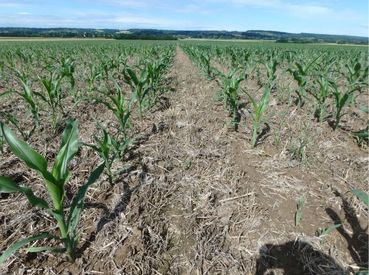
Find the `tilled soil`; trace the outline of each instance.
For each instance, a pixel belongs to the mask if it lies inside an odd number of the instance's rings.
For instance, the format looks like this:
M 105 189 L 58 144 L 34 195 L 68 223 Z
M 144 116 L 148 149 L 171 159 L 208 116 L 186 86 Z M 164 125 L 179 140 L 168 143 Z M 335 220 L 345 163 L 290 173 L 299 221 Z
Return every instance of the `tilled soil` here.
M 215 94 L 220 89 L 216 82 L 208 80 L 178 47 L 176 56 L 168 78 L 176 91 L 165 94 L 161 108 L 149 114 L 140 126 L 142 135 L 138 145 L 132 148 L 129 159 L 132 169 L 121 177 L 113 188 L 106 186 L 93 188 L 87 200 L 82 226 L 84 232 L 81 237 L 79 257 L 74 265 L 64 261 L 61 257 L 47 254 L 26 256 L 19 254 L 2 269 L 2 273 L 33 274 L 264 274 L 272 269 L 277 274 L 345 274 L 359 265 L 367 265 L 368 225 L 365 212 L 355 198 L 346 191 L 353 187 L 362 187 L 368 176 L 366 169 L 368 162 L 367 152 L 344 138 L 334 136 L 320 149 L 317 143 L 317 149 L 324 160 L 321 164 L 308 166 L 296 165 L 286 155 L 285 149 L 279 150 L 267 143 L 251 149 L 248 136 L 243 129 L 236 133 L 228 124 L 228 115 L 222 103 L 216 101 Z M 340 220 L 345 220 L 343 227 L 322 240 L 314 236 L 317 228 L 331 225 Z M 303 195 L 306 201 L 302 222 L 298 227 L 294 225 L 296 200 Z M 33 211 L 23 220 L 17 220 L 13 229 L 30 219 L 40 219 L 40 213 Z M 26 208 L 26 201 L 18 196 L 19 208 Z M 338 146 L 349 146 L 350 150 L 334 150 Z M 330 134 L 329 128 L 322 126 L 321 132 Z M 341 172 L 331 171 L 333 163 Z M 362 181 L 353 186 L 352 179 Z M 346 170 L 346 177 L 342 178 L 341 171 Z M 4 198 L 0 207 L 5 207 Z

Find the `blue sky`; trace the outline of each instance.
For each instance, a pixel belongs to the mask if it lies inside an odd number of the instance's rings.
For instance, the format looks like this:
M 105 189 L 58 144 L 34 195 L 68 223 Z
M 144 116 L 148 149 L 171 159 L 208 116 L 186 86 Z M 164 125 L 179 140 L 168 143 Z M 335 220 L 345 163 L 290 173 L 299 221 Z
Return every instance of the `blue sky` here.
M 187 1 L 173 0 L 145 0 L 141 1 L 127 0 L 72 0 L 58 1 L 36 0 L 0 0 L 0 26 L 5 27 L 73 27 L 126 29 L 131 28 L 182 29 L 201 30 L 237 30 L 241 31 L 254 29 L 273 30 L 291 32 L 308 32 L 332 34 L 343 34 L 368 36 L 368 0 L 255 0 L 191 0 Z

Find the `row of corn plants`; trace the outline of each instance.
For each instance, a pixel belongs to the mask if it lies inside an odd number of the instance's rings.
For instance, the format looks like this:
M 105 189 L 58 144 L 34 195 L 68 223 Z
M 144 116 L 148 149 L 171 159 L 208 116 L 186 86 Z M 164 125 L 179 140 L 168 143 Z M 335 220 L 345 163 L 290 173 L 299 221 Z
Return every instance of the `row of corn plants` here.
M 206 76 L 217 81 L 222 89 L 221 96 L 231 116 L 231 124 L 237 130 L 241 120 L 243 106 L 248 103 L 252 108 L 247 108 L 253 122 L 253 128 L 251 138 L 251 144 L 255 147 L 258 134 L 261 130 L 261 119 L 266 112 L 270 95 L 281 97 L 281 84 L 287 81 L 289 94 L 287 104 L 303 109 L 306 102 L 310 102 L 308 108 L 313 108 L 312 117 L 319 122 L 328 122 L 334 130 L 344 127 L 346 131 L 348 127 L 342 126 L 342 120 L 352 108 L 362 107 L 357 105 L 357 98 L 368 92 L 368 72 L 369 66 L 366 53 L 359 49 L 312 48 L 300 47 L 289 48 L 285 46 L 276 47 L 247 45 L 239 46 L 229 46 L 229 42 L 222 46 L 198 42 L 187 42 L 182 44 L 182 48 L 194 63 L 198 65 Z M 352 130 L 348 131 L 361 143 L 367 142 L 367 125 L 360 130 Z M 251 92 L 246 84 L 254 81 L 258 87 L 256 92 Z M 220 71 L 218 67 L 223 67 L 226 71 Z M 256 104 L 260 100 L 260 104 Z
M 1 253 L 0 263 L 4 262 L 19 249 L 28 246 L 26 252 L 41 252 L 64 253 L 71 262 L 75 261 L 78 244 L 80 223 L 85 198 L 89 188 L 104 174 L 111 185 L 115 183 L 117 172 L 114 166 L 117 161 L 121 162 L 135 136 L 131 126 L 143 120 L 147 111 L 157 103 L 159 95 L 167 90 L 164 84 L 165 76 L 171 65 L 175 49 L 173 45 L 165 45 L 121 46 L 117 43 L 108 46 L 108 51 L 105 47 L 92 44 L 86 47 L 67 44 L 60 54 L 60 45 L 56 46 L 51 43 L 39 47 L 8 49 L 0 51 L 0 55 L 5 57 L 5 62 L 1 64 L 1 72 L 0 85 L 9 86 L 10 79 L 15 81 L 15 85 L 0 94 L 0 100 L 19 102 L 25 107 L 24 117 L 16 117 L 17 113 L 10 109 L 0 110 L 0 155 L 6 150 L 11 152 L 30 169 L 36 171 L 46 188 L 48 197 L 39 197 L 32 187 L 23 186 L 13 181 L 11 177 L 0 176 L 0 193 L 22 193 L 32 206 L 42 210 L 55 221 L 58 231 L 41 232 L 15 242 Z M 66 203 L 66 192 L 72 173 L 69 167 L 72 161 L 76 159 L 82 147 L 93 149 L 99 157 L 100 162 L 87 179 L 79 188 L 70 202 Z M 78 123 L 75 118 L 71 119 L 78 108 L 84 108 L 85 104 L 94 106 L 99 105 L 112 115 L 118 127 L 109 127 L 107 121 L 96 120 L 96 132 L 91 142 L 85 142 L 79 139 Z M 31 135 L 39 135 L 41 131 L 50 131 L 49 135 L 58 136 L 59 128 L 64 128 L 58 153 L 53 161 L 44 156 L 32 147 Z M 41 246 L 29 245 L 37 242 L 48 240 L 51 245 Z M 32 121 L 32 127 L 22 124 L 29 116 Z M 21 134 L 21 138 L 15 133 Z

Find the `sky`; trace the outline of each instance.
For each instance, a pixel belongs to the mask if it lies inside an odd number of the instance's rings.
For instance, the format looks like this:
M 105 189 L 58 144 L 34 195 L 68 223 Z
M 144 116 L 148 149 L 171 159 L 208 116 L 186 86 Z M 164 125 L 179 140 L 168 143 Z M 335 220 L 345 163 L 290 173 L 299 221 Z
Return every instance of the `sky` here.
M 143 28 L 183 30 L 224 30 L 235 31 L 258 30 L 271 30 L 297 33 L 304 32 L 330 34 L 340 34 L 364 36 L 368 36 L 368 0 L 231 0 L 144 0 L 140 1 L 128 0 L 66 0 L 62 1 L 32 0 L 0 0 L 0 27 L 67 27 L 90 28 L 112 28 L 116 29 Z

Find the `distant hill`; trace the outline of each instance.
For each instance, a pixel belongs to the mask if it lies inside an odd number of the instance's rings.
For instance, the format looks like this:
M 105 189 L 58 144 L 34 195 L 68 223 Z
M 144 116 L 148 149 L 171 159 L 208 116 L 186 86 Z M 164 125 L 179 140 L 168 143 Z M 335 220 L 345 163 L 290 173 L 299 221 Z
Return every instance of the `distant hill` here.
M 102 37 L 111 38 L 121 30 L 115 29 L 95 29 L 73 28 L 26 28 L 0 27 L 0 37 L 67 37 L 71 38 L 76 37 Z
M 269 40 L 274 40 L 281 43 L 337 43 L 342 44 L 346 43 L 357 44 L 368 44 L 368 37 L 341 35 L 333 35 L 306 33 L 291 33 L 274 31 L 258 30 L 249 30 L 244 32 L 236 31 L 214 31 L 174 30 L 137 29 L 120 30 L 118 29 L 92 29 L 70 28 L 0 28 L 0 37 L 87 37 L 85 38 L 97 37 L 123 39 L 175 39 L 194 38 L 217 39 L 246 39 Z

